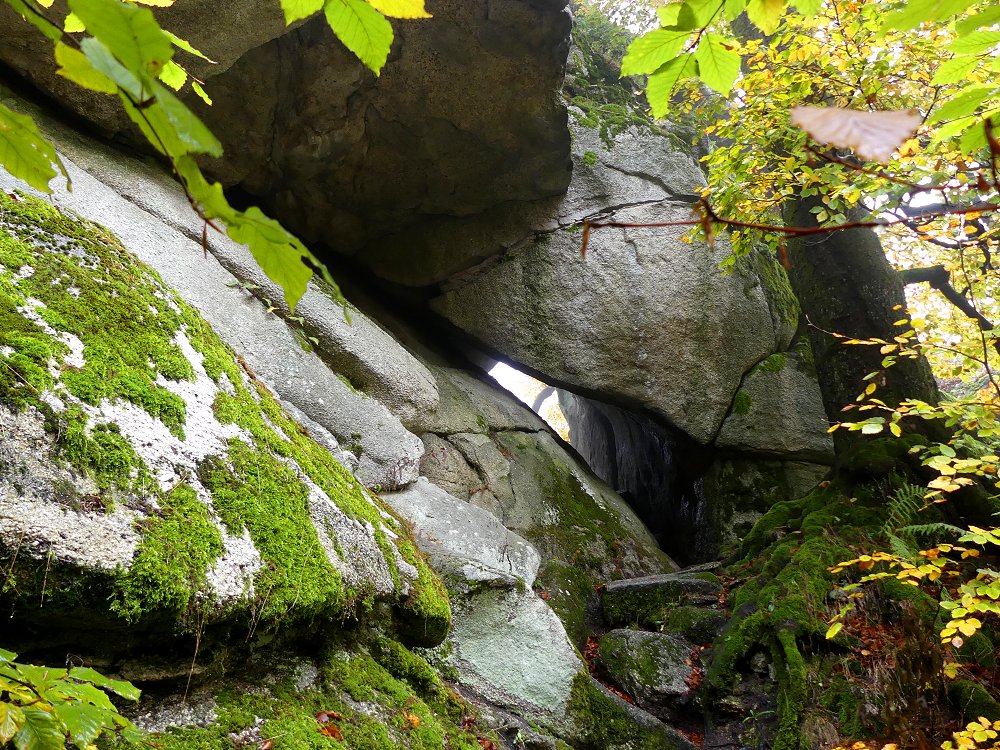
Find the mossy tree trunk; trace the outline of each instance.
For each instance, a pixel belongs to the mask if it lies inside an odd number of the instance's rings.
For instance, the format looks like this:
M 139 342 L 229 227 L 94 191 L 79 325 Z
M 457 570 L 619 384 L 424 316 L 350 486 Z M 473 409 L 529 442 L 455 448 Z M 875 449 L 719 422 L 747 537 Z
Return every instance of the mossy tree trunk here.
M 830 422 L 860 421 L 861 414 L 844 411 L 871 381 L 878 386 L 874 395 L 892 407 L 909 398 L 937 405 L 940 395 L 930 367 L 925 357 L 898 358 L 892 367 L 882 367 L 884 356 L 880 346 L 846 344 L 832 333 L 859 340 L 880 339 L 890 341 L 910 329 L 902 278 L 888 261 L 879 238 L 871 228 L 856 228 L 834 232 L 790 237 L 787 243 L 790 282 L 807 322 L 826 414 Z M 842 429 L 834 432 L 837 472 L 855 482 L 873 480 L 892 473 L 924 483 L 935 475 L 908 451 L 913 444 L 930 441 L 946 442 L 951 434 L 942 421 L 913 419 L 902 420 L 903 438 L 873 437 Z M 997 508 L 981 487 L 974 486 L 952 495 L 948 511 L 957 518 L 979 522 L 986 521 Z M 785 226 L 802 227 L 818 226 L 811 209 L 822 205 L 820 196 L 790 200 L 785 206 Z M 873 380 L 865 381 L 867 374 L 880 373 Z
M 878 237 L 872 229 L 858 228 L 823 234 L 798 236 L 788 239 L 789 278 L 809 324 L 808 333 L 813 350 L 826 413 L 832 423 L 852 418 L 841 410 L 853 402 L 866 385 L 863 377 L 873 372 L 884 373 L 873 380 L 879 385 L 876 396 L 892 406 L 909 397 L 937 404 L 939 393 L 930 368 L 925 358 L 900 359 L 891 368 L 882 368 L 883 355 L 878 346 L 846 345 L 831 332 L 857 339 L 881 338 L 890 341 L 911 328 L 910 324 L 894 325 L 896 321 L 908 319 L 903 284 L 898 274 L 888 262 Z M 790 203 L 786 210 L 786 224 L 795 227 L 817 226 L 811 208 L 823 205 L 818 197 L 801 199 Z M 834 434 L 838 452 L 860 439 L 860 434 L 838 429 Z

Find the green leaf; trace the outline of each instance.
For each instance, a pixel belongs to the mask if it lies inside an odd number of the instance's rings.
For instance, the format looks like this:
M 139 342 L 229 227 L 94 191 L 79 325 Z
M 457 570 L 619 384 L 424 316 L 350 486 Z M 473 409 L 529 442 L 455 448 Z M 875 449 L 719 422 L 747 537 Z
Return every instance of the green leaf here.
M 286 20 L 286 24 L 290 24 L 296 21 L 310 16 L 320 11 L 323 7 L 323 0 L 280 0 L 280 4 Z
M 69 177 L 53 146 L 44 138 L 31 118 L 25 115 L 16 113 L 0 104 L 0 165 L 16 178 L 26 182 L 35 189 L 45 192 L 51 192 L 48 184 L 57 175 L 56 168 L 60 170 L 69 183 Z
M 958 35 L 963 36 L 970 32 L 995 23 L 1000 20 L 1000 4 L 977 14 L 967 17 L 956 22 L 955 28 Z
M 67 33 L 76 33 L 85 31 L 85 26 L 80 18 L 76 14 L 71 12 L 67 16 L 63 25 L 63 30 Z
M 70 9 L 85 23 L 87 32 L 102 42 L 121 63 L 131 70 L 156 75 L 171 58 L 173 50 L 171 41 L 160 28 L 149 8 L 138 8 L 116 0 L 69 0 Z
M 978 66 L 980 60 L 975 56 L 957 56 L 941 64 L 930 83 L 933 85 L 939 85 L 958 82 L 965 79 L 970 72 Z
M 727 20 L 733 21 L 746 10 L 746 0 L 725 0 L 724 7 L 724 14 Z
M 178 160 L 175 165 L 189 192 L 201 206 L 206 218 L 219 219 L 227 225 L 227 232 L 233 240 L 249 246 L 252 255 L 266 274 L 284 290 L 286 302 L 292 311 L 304 292 L 315 267 L 322 271 L 324 278 L 330 278 L 326 269 L 305 247 L 297 238 L 254 206 L 244 212 L 235 211 L 228 203 L 219 183 L 209 183 L 190 156 Z
M 330 27 L 345 46 L 378 76 L 385 63 L 389 53 L 393 39 L 393 30 L 387 19 L 370 5 L 362 0 L 326 0 L 324 11 Z
M 153 82 L 152 93 L 156 100 L 157 105 L 162 109 L 167 119 L 175 129 L 178 139 L 189 147 L 189 153 L 201 153 L 216 157 L 222 156 L 223 150 L 222 145 L 206 125 L 184 104 L 179 99 L 157 82 Z
M 932 144 L 938 144 L 963 132 L 979 122 L 978 118 L 971 116 L 955 119 L 935 130 L 932 140 Z
M 698 71 L 697 63 L 693 54 L 683 54 L 671 60 L 665 64 L 653 74 L 649 76 L 646 93 L 654 118 L 660 119 L 666 116 L 670 109 L 671 101 L 671 95 L 679 82 L 685 78 L 697 75 Z
M 980 105 L 1000 90 L 993 84 L 980 84 L 965 88 L 955 97 L 934 112 L 928 120 L 929 125 L 944 121 L 955 119 L 974 114 Z
M 661 27 L 668 27 L 675 26 L 678 22 L 680 11 L 683 5 L 681 2 L 671 2 L 656 9 L 656 13 Z
M 192 89 L 204 103 L 210 106 L 214 103 L 203 87 L 197 80 L 192 79 L 191 86 Z
M 890 30 L 907 30 L 916 28 L 923 22 L 937 21 L 949 18 L 965 10 L 974 0 L 908 0 L 904 7 L 888 15 L 880 28 L 880 33 L 884 34 Z
M 37 708 L 27 706 L 22 709 L 24 717 L 24 722 L 20 729 L 14 737 L 14 743 L 17 750 L 64 750 L 64 736 L 54 716 L 50 713 Z
M 792 0 L 798 12 L 805 17 L 811 17 L 817 15 L 822 6 L 823 0 Z
M 3 702 L 0 702 L 0 745 L 5 745 L 19 730 L 23 724 L 25 718 L 23 712 L 19 706 Z
M 98 687 L 107 689 L 128 700 L 138 701 L 142 692 L 128 681 L 109 678 L 89 667 L 74 667 L 69 671 L 68 676 L 74 679 L 88 682 Z
M 832 639 L 842 630 L 843 626 L 843 622 L 836 622 L 831 625 L 828 629 L 825 635 L 826 639 Z
M 687 0 L 681 5 L 677 25 L 678 29 L 696 30 L 708 26 L 723 8 L 723 0 Z
M 973 153 L 978 151 L 987 147 L 987 142 L 984 118 L 977 118 L 974 125 L 965 130 L 959 140 L 959 147 L 965 153 Z
M 747 16 L 764 34 L 769 35 L 775 31 L 785 10 L 785 0 L 749 0 L 746 7 Z
M 80 86 L 93 91 L 109 94 L 117 93 L 118 87 L 114 82 L 101 72 L 96 69 L 82 52 L 78 50 L 60 42 L 55 45 L 55 58 L 60 67 L 57 69 L 57 73 Z
M 0 664 L 5 664 L 12 661 L 17 658 L 17 654 L 8 650 L 0 648 Z
M 985 52 L 1000 43 L 1000 31 L 972 31 L 965 35 L 958 38 L 948 46 L 948 49 L 955 54 L 980 54 Z
M 312 270 L 303 263 L 303 259 L 312 257 L 299 241 L 277 222 L 266 216 L 258 207 L 251 207 L 239 217 L 227 225 L 227 233 L 235 241 L 248 246 L 254 258 L 268 277 L 282 287 L 288 307 L 293 311 L 297 302 L 305 292 L 307 284 L 313 274 Z
M 188 75 L 185 69 L 172 60 L 163 69 L 159 76 L 159 80 L 166 85 L 176 91 L 179 91 L 187 80 Z
M 81 43 L 81 50 L 95 70 L 99 71 L 136 100 L 144 99 L 146 94 L 146 88 L 143 81 L 138 78 L 136 74 L 129 70 L 111 54 L 109 50 L 97 39 L 91 37 L 84 39 Z
M 188 53 L 198 57 L 210 63 L 215 64 L 215 61 L 208 58 L 205 54 L 194 47 L 190 43 L 167 30 L 163 30 L 164 33 L 174 46 Z
M 203 153 L 219 157 L 222 152 L 221 144 L 210 131 L 190 109 L 158 82 L 149 80 L 146 84 L 153 97 L 137 106 L 126 96 L 121 95 L 121 99 L 128 115 L 139 127 L 150 143 L 163 153 L 173 159 L 192 153 Z
M 116 711 L 115 707 L 111 702 L 107 694 L 102 690 L 89 683 L 81 683 L 65 680 L 59 686 L 59 690 L 64 696 L 72 699 L 99 707 L 108 711 Z
M 729 93 L 740 72 L 741 58 L 740 54 L 735 51 L 738 45 L 734 42 L 714 33 L 705 33 L 702 38 L 694 54 L 698 63 L 699 74 L 705 84 L 724 96 Z
M 691 33 L 687 30 L 656 29 L 635 40 L 629 45 L 627 53 L 623 59 L 621 69 L 622 76 L 653 73 L 680 53 Z
M 69 736 L 72 741 L 81 750 L 85 750 L 97 737 L 105 726 L 104 711 L 94 706 L 78 702 L 54 703 L 53 713 Z

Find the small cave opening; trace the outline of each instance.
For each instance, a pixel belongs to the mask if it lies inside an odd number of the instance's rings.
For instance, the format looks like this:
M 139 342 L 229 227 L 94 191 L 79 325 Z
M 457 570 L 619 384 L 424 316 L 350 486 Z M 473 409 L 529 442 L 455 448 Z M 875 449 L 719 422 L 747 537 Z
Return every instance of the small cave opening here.
M 700 445 L 686 435 L 640 412 L 587 397 L 561 387 L 551 385 L 504 362 L 498 362 L 488 372 L 498 383 L 538 413 L 571 447 L 598 477 L 606 483 L 624 499 L 657 540 L 661 548 L 682 566 L 717 559 L 721 539 L 717 539 L 710 505 L 704 491 L 704 477 L 713 462 L 713 450 Z

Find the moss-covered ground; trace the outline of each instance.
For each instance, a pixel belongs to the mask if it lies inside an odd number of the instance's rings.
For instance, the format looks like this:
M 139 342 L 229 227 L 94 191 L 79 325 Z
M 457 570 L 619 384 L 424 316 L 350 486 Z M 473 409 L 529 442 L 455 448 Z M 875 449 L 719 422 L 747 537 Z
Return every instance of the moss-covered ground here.
M 319 666 L 319 676 L 310 684 L 298 687 L 287 666 L 258 663 L 238 673 L 232 684 L 215 695 L 216 719 L 211 726 L 180 728 L 151 734 L 143 748 L 151 745 L 162 750 L 211 750 L 242 745 L 256 747 L 269 743 L 276 750 L 454 750 L 483 750 L 479 739 L 489 742 L 496 738 L 483 727 L 473 706 L 442 681 L 426 661 L 392 639 L 369 635 L 361 640 L 327 640 L 319 656 L 309 660 Z M 245 681 L 256 674 L 257 684 Z
M 950 717 L 941 665 L 943 650 L 939 647 L 940 609 L 927 591 L 890 579 L 872 584 L 854 599 L 838 587 L 849 582 L 830 567 L 888 544 L 886 522 L 893 505 L 892 481 L 884 484 L 866 483 L 849 490 L 840 482 L 827 482 L 800 500 L 775 504 L 744 539 L 741 561 L 727 569 L 738 581 L 728 596 L 731 619 L 714 644 L 704 686 L 706 701 L 718 700 L 738 690 L 750 658 L 763 652 L 771 663 L 778 690 L 773 748 L 788 750 L 814 746 L 824 731 L 849 740 L 873 737 L 928 738 L 920 733 L 931 723 L 943 724 Z M 832 618 L 849 603 L 855 610 L 848 627 L 832 640 L 825 638 Z M 972 703 L 978 703 L 975 690 L 962 694 Z

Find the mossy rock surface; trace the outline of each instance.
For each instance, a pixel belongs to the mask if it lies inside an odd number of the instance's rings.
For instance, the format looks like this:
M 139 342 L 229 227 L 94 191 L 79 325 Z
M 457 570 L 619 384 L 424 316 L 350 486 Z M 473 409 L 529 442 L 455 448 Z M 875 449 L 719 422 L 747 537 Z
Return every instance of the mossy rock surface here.
M 717 577 L 710 573 L 694 574 L 679 573 L 643 577 L 609 582 L 602 593 L 602 602 L 605 619 L 612 626 L 629 624 L 652 625 L 662 624 L 662 619 L 671 606 L 687 603 L 703 604 L 715 602 L 723 589 Z
M 210 681 L 195 688 L 187 710 L 178 705 L 179 695 L 152 701 L 145 709 L 141 702 L 136 720 L 154 730 L 148 741 L 162 750 L 218 750 L 225 747 L 260 746 L 270 739 L 278 750 L 324 750 L 347 747 L 363 750 L 481 750 L 480 739 L 494 741 L 499 737 L 484 725 L 475 708 L 444 682 L 422 658 L 392 639 L 371 637 L 364 640 L 326 643 L 318 656 L 295 657 L 251 656 L 230 679 Z M 165 728 L 163 722 L 192 723 L 201 725 Z
M 363 613 L 377 600 L 387 601 L 439 641 L 445 635 L 450 617 L 446 595 L 400 522 L 294 420 L 192 309 L 102 227 L 64 213 L 42 200 L 0 192 L 0 370 L 0 428 L 8 449 L 0 481 L 0 557 L 9 569 L 1 596 L 16 617 L 40 620 L 88 614 L 92 627 L 128 626 L 134 630 L 187 628 L 241 620 L 258 631 L 293 622 L 342 619 Z

